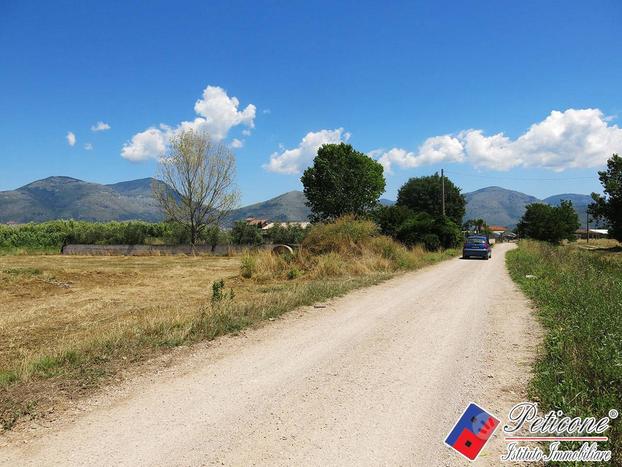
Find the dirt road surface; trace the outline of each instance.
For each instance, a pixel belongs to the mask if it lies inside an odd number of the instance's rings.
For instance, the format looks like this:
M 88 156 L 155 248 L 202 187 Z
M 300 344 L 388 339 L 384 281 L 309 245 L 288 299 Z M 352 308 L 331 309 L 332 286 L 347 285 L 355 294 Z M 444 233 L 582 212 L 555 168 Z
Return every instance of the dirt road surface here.
M 13 435 L 0 442 L 0 465 L 293 465 L 466 465 L 470 464 L 443 444 L 443 440 L 470 400 L 474 401 L 504 420 L 511 405 L 526 398 L 524 392 L 540 333 L 527 302 L 512 283 L 504 266 L 504 255 L 513 245 L 497 244 L 491 261 L 454 259 L 330 301 L 325 308 L 303 308 L 261 328 L 196 347 L 175 365 L 153 374 L 137 376 L 84 404 L 82 410 L 26 435 Z M 474 465 L 497 465 L 506 444 L 499 429 Z

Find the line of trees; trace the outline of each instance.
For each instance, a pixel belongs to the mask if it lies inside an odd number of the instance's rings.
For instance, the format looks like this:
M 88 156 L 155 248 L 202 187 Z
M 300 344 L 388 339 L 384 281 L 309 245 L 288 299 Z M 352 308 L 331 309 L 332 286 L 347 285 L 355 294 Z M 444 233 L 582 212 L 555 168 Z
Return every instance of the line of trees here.
M 173 245 L 188 244 L 190 240 L 189 233 L 185 227 L 177 223 L 171 222 L 152 223 L 139 221 L 115 222 L 94 222 L 67 220 L 60 220 L 41 223 L 33 223 L 16 226 L 8 226 L 0 225 L 0 248 L 7 249 L 23 248 L 34 249 L 60 249 L 63 245 L 71 243 L 86 244 L 168 244 Z M 207 243 L 214 232 L 208 229 L 203 232 L 201 240 Z
M 190 232 L 184 225 L 176 222 L 168 222 L 152 223 L 140 221 L 110 222 L 96 222 L 65 220 L 58 220 L 40 223 L 32 223 L 14 226 L 0 225 L 0 250 L 26 249 L 36 251 L 57 251 L 68 244 L 115 245 L 125 244 L 138 245 L 187 245 L 191 243 Z M 266 230 L 262 230 L 245 222 L 241 221 L 234 224 L 232 230 L 225 230 L 215 226 L 208 226 L 202 229 L 195 239 L 195 245 L 210 245 L 213 249 L 217 245 L 237 244 L 242 245 L 256 245 L 264 243 L 296 244 L 301 243 L 307 230 L 298 225 L 290 225 L 286 226 L 276 225 Z

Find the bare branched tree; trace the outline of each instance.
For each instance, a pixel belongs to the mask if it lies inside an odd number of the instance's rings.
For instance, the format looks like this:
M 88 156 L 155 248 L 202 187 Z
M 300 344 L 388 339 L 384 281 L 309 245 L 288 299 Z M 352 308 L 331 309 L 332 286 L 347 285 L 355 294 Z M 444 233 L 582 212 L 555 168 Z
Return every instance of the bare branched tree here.
M 168 219 L 183 224 L 188 229 L 192 245 L 195 245 L 200 234 L 209 226 L 218 226 L 237 204 L 239 197 L 239 193 L 235 185 L 236 162 L 233 154 L 227 147 L 219 143 L 213 143 L 207 133 L 190 130 L 182 130 L 171 139 L 169 152 L 160 161 L 157 179 L 164 183 L 153 182 L 154 196 Z

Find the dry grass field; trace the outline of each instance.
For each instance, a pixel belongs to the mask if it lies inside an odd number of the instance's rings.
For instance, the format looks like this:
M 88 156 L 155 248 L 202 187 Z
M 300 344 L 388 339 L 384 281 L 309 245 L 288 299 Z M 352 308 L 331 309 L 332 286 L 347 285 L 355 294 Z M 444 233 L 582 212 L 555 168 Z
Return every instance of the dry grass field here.
M 200 338 L 199 333 L 190 333 L 192 326 L 210 304 L 213 282 L 224 278 L 230 290 L 239 273 L 239 258 L 199 256 L 107 257 L 88 257 L 48 255 L 0 256 L 0 427 L 9 428 L 23 415 L 33 417 L 67 399 L 74 399 L 96 387 L 122 367 L 160 352 L 164 349 Z M 238 280 L 235 292 L 239 302 L 248 296 L 248 285 Z
M 213 280 L 238 276 L 239 259 L 230 257 L 86 257 L 85 256 L 0 256 L 0 365 L 1 369 L 16 368 L 39 356 L 53 354 L 107 334 L 119 333 L 126 329 L 152 322 L 196 314 L 198 309 L 210 302 Z
M 377 235 L 373 223 L 345 221 L 329 227 L 317 228 L 306 251 L 289 257 L 277 257 L 268 252 L 247 253 L 239 257 L 192 256 L 115 257 L 110 256 L 0 255 L 0 427 L 10 430 L 19 419 L 38 417 L 48 409 L 62 407 L 66 401 L 80 398 L 119 374 L 119 370 L 158 355 L 171 348 L 234 333 L 280 315 L 299 306 L 309 305 L 388 278 L 401 270 L 412 270 L 456 255 L 456 251 L 426 252 L 420 249 L 408 250 L 389 239 Z M 324 239 L 325 229 L 331 234 Z

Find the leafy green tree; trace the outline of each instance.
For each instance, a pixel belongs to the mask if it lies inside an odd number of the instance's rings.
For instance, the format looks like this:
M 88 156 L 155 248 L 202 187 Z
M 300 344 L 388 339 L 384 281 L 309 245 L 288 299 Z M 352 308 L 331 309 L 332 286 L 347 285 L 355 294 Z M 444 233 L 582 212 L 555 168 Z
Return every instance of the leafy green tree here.
M 227 244 L 229 240 L 226 233 L 217 226 L 209 226 L 204 229 L 200 236 L 200 239 L 203 240 L 206 244 L 211 246 L 211 251 L 214 252 L 217 245 L 222 244 Z
M 403 222 L 398 228 L 396 234 L 397 239 L 408 246 L 412 246 L 418 244 L 422 244 L 429 250 L 434 251 L 441 247 L 448 248 L 454 247 L 461 241 L 461 232 L 459 227 L 448 217 L 437 219 L 428 213 L 424 212 L 420 212 L 413 215 Z
M 242 221 L 237 221 L 234 225 L 231 231 L 231 239 L 234 244 L 243 245 L 258 245 L 263 243 L 263 239 L 260 228 Z
M 415 212 L 404 206 L 395 205 L 391 206 L 382 206 L 376 211 L 374 216 L 375 220 L 380 227 L 381 232 L 385 235 L 395 237 L 399 228 L 405 221 L 413 216 Z
M 382 165 L 372 159 L 366 155 L 353 149 L 351 145 L 341 143 L 323 145 L 319 150 L 312 166 L 306 169 L 301 179 L 304 186 L 304 192 L 308 200 L 307 205 L 311 208 L 313 221 L 333 220 L 343 215 L 366 215 L 377 205 L 379 196 L 384 192 L 385 184 Z
M 559 243 L 563 240 L 574 240 L 576 230 L 580 225 L 578 217 L 570 201 L 562 201 L 559 207 L 536 203 L 528 205 L 524 214 L 517 225 L 517 231 L 520 236 L 545 241 L 552 243 Z
M 599 179 L 603 187 L 604 192 L 604 196 L 592 192 L 594 203 L 588 207 L 589 214 L 596 219 L 600 219 L 604 220 L 609 230 L 609 235 L 619 241 L 622 241 L 622 157 L 614 153 L 607 163 L 607 169 L 604 171 L 598 171 Z
M 519 236 L 543 240 L 547 241 L 550 235 L 551 225 L 554 218 L 552 212 L 553 206 L 540 203 L 533 203 L 526 206 L 525 212 L 519 221 L 516 229 Z
M 438 219 L 442 217 L 442 181 L 441 177 L 438 173 L 431 176 L 418 177 L 409 179 L 398 191 L 397 205 L 404 206 L 415 212 L 425 212 Z M 455 224 L 462 225 L 462 220 L 464 216 L 466 203 L 464 196 L 460 193 L 460 189 L 452 181 L 445 177 L 445 213 Z
M 580 226 L 580 222 L 576 211 L 573 206 L 572 202 L 568 200 L 562 200 L 559 206 L 554 208 L 555 210 L 554 214 L 555 218 L 555 228 L 554 230 L 556 238 L 572 241 L 576 241 L 576 231 Z

